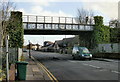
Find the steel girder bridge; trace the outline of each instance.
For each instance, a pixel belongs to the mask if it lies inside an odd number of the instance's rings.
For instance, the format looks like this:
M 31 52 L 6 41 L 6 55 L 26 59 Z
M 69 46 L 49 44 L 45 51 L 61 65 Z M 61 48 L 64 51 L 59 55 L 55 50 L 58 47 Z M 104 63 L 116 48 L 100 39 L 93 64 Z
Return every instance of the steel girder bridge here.
M 27 35 L 76 35 L 87 32 L 92 32 L 94 28 L 94 24 L 81 24 L 77 21 L 80 21 L 76 18 L 70 17 L 57 17 L 45 16 L 41 16 L 27 15 L 23 15 L 23 20 L 24 34 Z

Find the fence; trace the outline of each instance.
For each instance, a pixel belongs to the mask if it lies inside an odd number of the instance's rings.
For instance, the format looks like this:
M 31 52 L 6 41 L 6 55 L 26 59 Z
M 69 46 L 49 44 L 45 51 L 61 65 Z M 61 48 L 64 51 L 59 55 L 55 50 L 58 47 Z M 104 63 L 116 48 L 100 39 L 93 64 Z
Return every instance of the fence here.
M 9 67 L 12 63 L 13 65 L 16 61 L 20 60 L 20 58 L 22 54 L 22 49 L 18 48 L 10 48 L 8 49 L 9 53 L 8 51 L 9 55 L 9 59 L 8 57 L 9 61 L 8 59 L 9 63 Z M 0 82 L 2 80 L 3 74 L 6 74 L 6 48 L 2 48 L 2 53 L 0 53 Z M 1 73 L 1 71 L 2 71 L 2 72 Z
M 94 55 L 94 57 L 107 58 L 120 59 L 120 43 L 115 43 L 111 44 L 99 44 L 97 48 L 92 51 L 92 53 L 94 53 L 93 57 Z
M 9 53 L 8 51 L 9 55 L 9 63 L 12 64 L 10 63 L 15 63 L 16 62 L 18 58 L 17 57 L 18 53 L 18 49 L 16 48 L 9 48 Z M 5 50 L 7 49 L 3 48 L 2 61 L 3 66 L 5 63 L 6 65 L 6 51 Z
M 94 51 L 94 52 L 105 53 L 120 53 L 120 43 L 115 43 L 111 44 L 99 44 L 98 46 Z
M 6 48 L 2 48 L 2 50 L 1 48 L 2 52 L 0 52 L 0 81 L 1 81 L 3 77 L 6 73 Z M 9 53 L 8 51 L 9 55 L 9 66 L 14 63 L 18 60 L 18 55 L 17 57 L 18 53 L 18 49 L 16 48 L 9 48 Z

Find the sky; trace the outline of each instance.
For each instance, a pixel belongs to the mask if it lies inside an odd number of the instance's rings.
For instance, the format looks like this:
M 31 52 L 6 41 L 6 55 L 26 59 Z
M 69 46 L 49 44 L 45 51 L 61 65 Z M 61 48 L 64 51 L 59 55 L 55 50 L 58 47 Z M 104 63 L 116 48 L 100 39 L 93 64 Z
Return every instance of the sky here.
M 16 6 L 16 11 L 22 11 L 23 13 L 23 15 L 31 15 L 48 16 L 57 16 L 72 17 L 76 17 L 77 15 L 77 9 L 82 8 L 89 10 L 91 10 L 95 13 L 93 14 L 96 15 L 103 16 L 104 18 L 104 24 L 108 24 L 109 20 L 113 19 L 117 19 L 118 17 L 118 1 L 120 0 L 10 0 L 13 1 Z M 43 44 L 43 41 L 50 41 L 54 42 L 56 40 L 62 40 L 62 38 L 72 37 L 75 35 L 24 35 L 24 45 L 28 44 L 28 40 L 29 40 L 33 43 L 35 44 L 38 43 L 41 45 Z

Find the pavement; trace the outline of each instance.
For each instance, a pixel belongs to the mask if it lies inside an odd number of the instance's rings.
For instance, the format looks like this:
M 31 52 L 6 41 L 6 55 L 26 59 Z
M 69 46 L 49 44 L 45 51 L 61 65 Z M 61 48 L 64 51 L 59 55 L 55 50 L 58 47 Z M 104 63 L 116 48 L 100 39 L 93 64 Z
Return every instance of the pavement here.
M 96 60 L 109 62 L 116 62 L 116 63 L 120 62 L 120 60 L 116 59 L 112 59 L 100 58 L 93 58 L 93 60 Z
M 32 58 L 34 57 L 30 58 L 29 57 L 27 53 L 24 53 L 25 61 L 28 62 L 27 69 L 26 77 L 26 81 L 28 81 L 33 80 L 31 81 L 35 80 L 34 81 L 38 80 L 36 81 L 43 80 L 41 81 L 49 80 L 50 80 L 50 79 L 47 74 L 45 70 L 44 72 L 44 70 L 40 64 L 39 65 L 37 61 Z

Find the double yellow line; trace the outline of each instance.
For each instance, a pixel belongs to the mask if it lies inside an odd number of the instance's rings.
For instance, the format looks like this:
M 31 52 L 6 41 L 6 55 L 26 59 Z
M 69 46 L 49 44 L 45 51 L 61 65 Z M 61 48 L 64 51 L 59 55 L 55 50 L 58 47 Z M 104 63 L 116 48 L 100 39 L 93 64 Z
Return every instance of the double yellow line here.
M 52 82 L 58 82 L 58 81 L 48 69 L 41 63 L 32 56 L 30 57 L 39 64 L 48 76 Z

